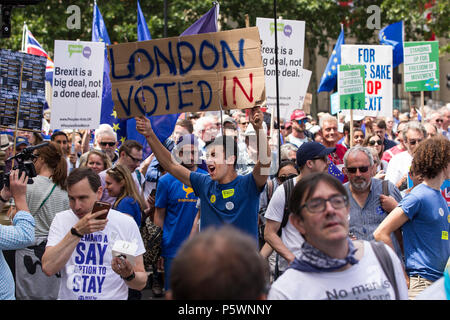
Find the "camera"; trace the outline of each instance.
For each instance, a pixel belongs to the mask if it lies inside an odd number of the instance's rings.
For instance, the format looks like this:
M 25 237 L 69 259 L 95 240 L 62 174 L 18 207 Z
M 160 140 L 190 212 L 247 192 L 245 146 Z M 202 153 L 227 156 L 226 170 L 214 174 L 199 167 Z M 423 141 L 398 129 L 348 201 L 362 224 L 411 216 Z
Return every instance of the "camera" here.
M 32 184 L 33 182 L 32 178 L 36 177 L 37 175 L 34 165 L 33 160 L 37 158 L 37 156 L 33 154 L 34 150 L 38 149 L 42 147 L 47 146 L 50 142 L 45 142 L 35 146 L 31 146 L 26 148 L 21 152 L 7 159 L 9 161 L 15 158 L 15 164 L 13 169 L 19 169 L 19 177 L 21 176 L 23 171 L 28 177 L 28 184 Z M 9 188 L 9 182 L 10 172 L 1 174 L 0 179 L 0 190 L 5 186 Z

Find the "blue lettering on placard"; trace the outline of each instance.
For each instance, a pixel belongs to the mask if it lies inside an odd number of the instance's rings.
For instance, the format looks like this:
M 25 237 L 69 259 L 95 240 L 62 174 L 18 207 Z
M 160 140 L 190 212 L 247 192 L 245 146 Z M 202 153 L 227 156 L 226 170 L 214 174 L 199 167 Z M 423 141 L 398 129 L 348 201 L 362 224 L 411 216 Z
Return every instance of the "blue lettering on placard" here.
M 203 80 L 200 80 L 196 85 L 200 87 L 201 97 L 201 103 L 200 110 L 203 110 L 208 108 L 211 102 L 212 98 L 212 89 L 208 82 Z M 209 95 L 209 99 L 207 103 L 205 103 L 204 94 L 203 85 L 208 87 Z
M 169 68 L 170 75 L 171 74 L 176 75 L 177 71 L 172 51 L 172 42 L 169 42 L 168 46 L 168 50 L 170 55 L 170 59 L 169 59 L 165 56 L 164 55 L 157 46 L 154 46 L 154 52 L 157 68 L 157 76 L 160 76 L 161 72 L 160 71 L 160 64 L 159 59 L 158 57 L 162 58 Z
M 190 43 L 186 41 L 181 41 L 177 43 L 177 50 L 179 65 L 179 71 L 180 75 L 182 75 L 188 73 L 192 68 L 195 63 L 196 59 L 196 52 L 194 46 Z M 183 64 L 183 60 L 182 54 L 180 48 L 183 46 L 187 48 L 191 51 L 191 62 L 186 68 Z
M 166 99 L 166 105 L 165 109 L 168 110 L 170 109 L 170 103 L 168 93 L 168 87 L 176 85 L 175 84 L 175 82 L 170 82 L 172 83 L 158 83 L 154 84 L 154 86 L 155 88 L 162 87 L 164 88 Z
M 129 91 L 127 102 L 127 108 L 125 105 L 120 94 L 119 90 L 117 88 L 116 90 L 119 101 L 123 109 L 127 115 L 128 117 L 131 113 L 131 110 L 130 101 L 134 87 L 135 86 L 131 85 Z
M 370 96 L 366 96 L 365 103 L 365 110 L 374 111 L 380 111 L 381 109 L 381 101 L 383 97 L 379 96 L 372 97 Z
M 370 78 L 373 79 L 391 79 L 391 65 L 370 65 Z
M 183 94 L 186 93 L 193 93 L 193 89 L 181 90 L 181 86 L 188 85 L 192 85 L 193 81 L 188 81 L 186 82 L 181 82 L 183 83 L 178 82 L 178 92 L 179 102 L 178 109 L 180 110 L 186 107 L 192 106 L 193 104 L 192 102 L 186 103 L 183 100 Z
M 220 41 L 221 46 L 222 50 L 223 68 L 228 68 L 228 64 L 226 56 L 227 51 L 229 55 L 235 66 L 238 67 L 245 66 L 243 54 L 244 40 L 245 39 L 241 39 L 239 42 L 239 63 L 236 59 L 234 55 L 227 42 L 223 40 Z
M 199 59 L 201 67 L 206 70 L 212 70 L 217 65 L 219 58 L 219 54 L 217 50 L 213 44 L 207 40 L 203 40 L 201 44 L 199 52 Z M 214 59 L 212 64 L 208 66 L 205 64 L 204 59 L 204 48 L 206 47 L 210 48 L 214 55 Z
M 146 114 L 148 116 L 152 115 L 156 110 L 158 103 L 157 95 L 155 91 L 149 86 L 142 86 L 138 88 L 135 94 L 135 99 L 134 99 L 137 106 L 141 112 L 142 114 Z M 145 108 L 143 108 L 139 100 L 139 92 L 144 90 L 148 91 L 153 94 L 154 100 L 154 105 L 152 110 L 146 113 L 146 112 Z

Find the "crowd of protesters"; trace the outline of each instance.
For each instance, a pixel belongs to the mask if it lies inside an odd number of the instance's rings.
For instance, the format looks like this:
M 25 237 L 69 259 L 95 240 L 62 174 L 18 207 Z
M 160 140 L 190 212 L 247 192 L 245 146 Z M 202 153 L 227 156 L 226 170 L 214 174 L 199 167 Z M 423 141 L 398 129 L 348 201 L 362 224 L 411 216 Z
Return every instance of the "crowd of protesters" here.
M 111 125 L 103 124 L 95 130 L 28 132 L 1 132 L 1 147 L 5 160 L 5 173 L 11 170 L 9 187 L 4 186 L 0 194 L 0 207 L 6 219 L 0 227 L 0 299 L 42 300 L 63 299 L 140 299 L 143 288 L 151 288 L 155 296 L 178 299 L 421 299 L 448 299 L 450 242 L 450 109 L 449 105 L 436 109 L 425 107 L 419 115 L 414 107 L 404 114 L 395 109 L 392 117 L 354 117 L 352 127 L 348 116 L 319 113 L 316 119 L 299 109 L 294 110 L 289 118 L 271 122 L 270 116 L 263 107 L 228 112 L 185 113 L 180 116 L 171 137 L 162 142 L 158 140 L 149 120 L 144 117 L 136 117 L 136 130 L 144 136 L 151 151 L 135 140 L 120 141 Z M 33 164 L 37 175 L 30 185 L 22 172 L 12 169 L 14 164 L 10 157 L 45 141 L 50 143 L 34 150 Z M 134 249 L 133 258 L 113 255 L 114 248 L 122 240 Z M 150 230 L 161 230 L 160 243 L 149 239 L 144 234 Z M 92 210 L 98 200 L 110 205 L 109 209 Z M 282 144 L 278 149 L 278 133 Z

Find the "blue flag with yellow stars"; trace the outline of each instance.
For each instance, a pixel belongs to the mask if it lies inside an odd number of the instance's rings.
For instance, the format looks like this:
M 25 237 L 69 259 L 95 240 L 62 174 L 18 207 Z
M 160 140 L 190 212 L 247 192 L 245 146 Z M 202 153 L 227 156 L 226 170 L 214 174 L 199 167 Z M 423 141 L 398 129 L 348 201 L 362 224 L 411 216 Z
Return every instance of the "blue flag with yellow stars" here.
M 344 37 L 344 30 L 342 29 L 335 46 L 330 57 L 320 82 L 319 87 L 317 92 L 325 91 L 327 92 L 331 91 L 335 88 L 337 81 L 337 71 L 338 67 L 341 63 L 341 44 L 345 44 Z

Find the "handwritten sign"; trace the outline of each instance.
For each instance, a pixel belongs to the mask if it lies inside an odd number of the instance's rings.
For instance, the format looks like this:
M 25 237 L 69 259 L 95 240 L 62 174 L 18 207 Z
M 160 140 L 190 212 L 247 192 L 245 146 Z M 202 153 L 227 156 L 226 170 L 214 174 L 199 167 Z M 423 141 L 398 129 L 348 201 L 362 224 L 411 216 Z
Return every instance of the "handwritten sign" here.
M 342 45 L 341 50 L 341 65 L 365 65 L 365 104 L 363 109 L 354 110 L 354 115 L 379 117 L 377 116 L 392 116 L 393 102 L 393 73 L 392 60 L 393 62 L 392 46 L 382 45 Z
M 257 27 L 227 31 L 122 44 L 108 46 L 108 56 L 110 63 L 110 74 L 114 107 L 118 118 L 128 118 L 144 114 L 148 116 L 174 113 L 219 110 L 251 108 L 265 100 L 264 68 L 262 64 L 260 39 Z
M 439 80 L 439 46 L 438 41 L 429 41 L 425 42 L 404 42 L 404 79 L 405 91 L 436 91 L 440 89 Z

